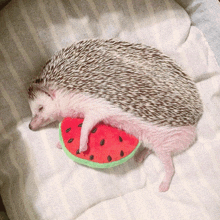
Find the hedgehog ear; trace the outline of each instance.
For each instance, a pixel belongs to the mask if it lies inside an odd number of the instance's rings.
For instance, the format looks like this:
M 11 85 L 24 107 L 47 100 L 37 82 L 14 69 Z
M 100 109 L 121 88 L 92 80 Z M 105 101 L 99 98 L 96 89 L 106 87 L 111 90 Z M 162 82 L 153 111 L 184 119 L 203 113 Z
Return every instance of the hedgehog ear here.
M 46 86 L 38 83 L 33 83 L 32 85 L 34 90 L 38 90 L 45 93 L 46 94 L 50 97 L 51 97 L 52 101 L 55 97 L 55 92 L 51 90 Z

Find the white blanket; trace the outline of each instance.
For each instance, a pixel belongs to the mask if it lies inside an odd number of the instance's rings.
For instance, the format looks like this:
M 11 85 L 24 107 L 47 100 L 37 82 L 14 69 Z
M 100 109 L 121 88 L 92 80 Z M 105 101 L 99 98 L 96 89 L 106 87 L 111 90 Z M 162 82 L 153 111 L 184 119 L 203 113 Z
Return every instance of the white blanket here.
M 0 184 L 1 194 L 10 220 L 68 220 L 72 219 L 83 220 L 99 220 L 107 219 L 120 220 L 125 219 L 137 220 L 153 219 L 174 220 L 179 219 L 208 220 L 220 220 L 220 149 L 220 71 L 214 55 L 202 32 L 191 21 L 188 12 L 194 15 L 201 1 L 194 1 L 186 10 L 172 0 L 129 0 L 125 1 L 115 0 L 70 0 L 66 1 L 58 0 L 17 0 L 10 3 L 0 14 L 0 69 L 1 73 L 0 84 L 1 95 L 0 99 L 1 115 L 0 126 L 1 134 L 0 157 Z M 163 166 L 155 155 L 151 155 L 140 165 L 136 164 L 133 159 L 117 167 L 102 170 L 89 168 L 75 163 L 67 157 L 63 151 L 55 148 L 59 138 L 57 126 L 49 128 L 36 132 L 30 131 L 28 127 L 30 112 L 27 101 L 26 89 L 33 76 L 37 75 L 47 60 L 58 50 L 82 39 L 95 37 L 100 38 L 116 38 L 131 42 L 139 42 L 156 47 L 174 59 L 195 81 L 201 95 L 204 106 L 204 114 L 198 125 L 198 138 L 195 144 L 190 149 L 174 158 L 176 172 L 168 192 L 159 194 L 158 188 L 164 174 Z M 218 6 L 216 0 L 209 0 L 210 6 Z

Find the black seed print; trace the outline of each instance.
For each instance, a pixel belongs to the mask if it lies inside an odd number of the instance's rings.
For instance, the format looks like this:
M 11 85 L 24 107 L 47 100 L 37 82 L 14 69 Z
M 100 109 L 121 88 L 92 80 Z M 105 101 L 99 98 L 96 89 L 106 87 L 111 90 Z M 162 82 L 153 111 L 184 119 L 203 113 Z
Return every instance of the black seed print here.
M 71 129 L 72 128 L 68 128 L 67 130 L 66 128 L 66 133 L 68 133 Z
M 105 140 L 103 138 L 100 143 L 101 146 L 103 146 L 105 142 Z
M 112 159 L 113 158 L 109 155 L 107 158 L 108 161 L 110 162 Z
M 82 127 L 82 123 L 78 125 L 78 127 Z
M 122 150 L 120 153 L 121 158 L 122 157 L 124 156 L 124 152 Z
M 93 160 L 94 159 L 94 155 L 91 155 L 90 158 L 90 160 Z
M 97 128 L 94 128 L 91 132 L 91 133 L 95 133 L 97 130 Z
M 121 136 L 119 136 L 119 141 L 122 142 L 123 140 Z
M 76 154 L 80 154 L 79 149 L 76 151 Z
M 75 139 L 72 138 L 68 140 L 68 143 L 73 143 L 71 142 Z

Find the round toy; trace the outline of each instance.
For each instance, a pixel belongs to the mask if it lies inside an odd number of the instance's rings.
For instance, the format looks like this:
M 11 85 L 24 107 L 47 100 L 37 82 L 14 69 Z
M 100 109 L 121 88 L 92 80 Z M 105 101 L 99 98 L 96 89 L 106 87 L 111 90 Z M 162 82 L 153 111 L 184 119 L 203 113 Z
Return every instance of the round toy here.
M 83 119 L 77 118 L 65 118 L 60 124 L 59 129 L 60 141 L 63 149 L 69 158 L 78 163 L 95 168 L 107 168 L 116 166 L 125 162 L 129 159 L 134 156 L 140 144 L 139 140 L 135 136 L 130 135 L 123 131 L 111 126 L 107 125 L 101 123 L 96 125 L 91 131 L 88 138 L 88 149 L 84 152 L 79 152 L 80 139 L 81 129 L 83 123 Z

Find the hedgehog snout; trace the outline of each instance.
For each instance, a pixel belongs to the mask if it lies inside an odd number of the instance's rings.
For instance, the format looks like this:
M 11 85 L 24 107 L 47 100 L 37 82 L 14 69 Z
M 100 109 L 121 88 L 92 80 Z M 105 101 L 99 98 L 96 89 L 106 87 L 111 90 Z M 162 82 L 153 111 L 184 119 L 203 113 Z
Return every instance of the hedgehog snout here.
M 29 129 L 33 131 L 36 131 L 39 127 L 39 121 L 38 123 L 39 120 L 37 115 L 33 117 L 32 118 L 29 124 Z
M 29 125 L 29 129 L 32 130 L 33 130 L 33 128 L 30 122 Z

